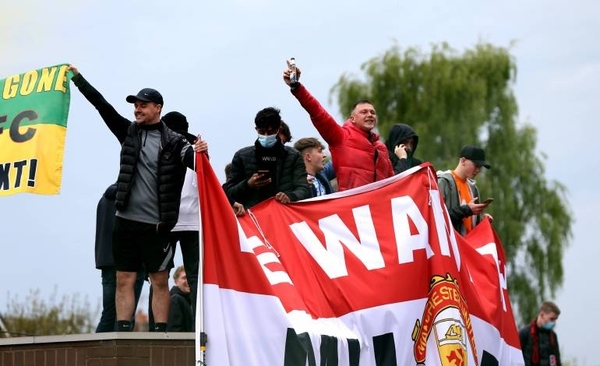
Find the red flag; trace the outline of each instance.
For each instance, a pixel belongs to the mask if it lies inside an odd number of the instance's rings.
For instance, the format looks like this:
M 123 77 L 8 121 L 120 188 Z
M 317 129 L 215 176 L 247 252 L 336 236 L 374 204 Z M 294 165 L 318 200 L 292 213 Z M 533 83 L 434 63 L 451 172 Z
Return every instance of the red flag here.
M 340 365 L 384 365 L 381 360 L 393 360 L 391 364 L 421 363 L 447 365 L 483 364 L 493 360 L 502 364 L 522 365 L 523 361 L 509 302 L 499 306 L 503 296 L 508 296 L 493 257 L 492 242 L 499 259 L 503 257 L 501 246 L 488 223 L 477 228 L 468 239 L 460 238 L 453 230 L 438 190 L 435 173 L 430 165 L 414 168 L 404 174 L 360 188 L 286 205 L 271 199 L 253 207 L 245 216 L 236 218 L 221 187 L 207 160 L 203 158 L 199 184 L 205 250 L 204 263 L 204 297 L 206 328 L 209 338 L 209 363 L 222 365 L 263 364 L 300 365 L 334 361 Z

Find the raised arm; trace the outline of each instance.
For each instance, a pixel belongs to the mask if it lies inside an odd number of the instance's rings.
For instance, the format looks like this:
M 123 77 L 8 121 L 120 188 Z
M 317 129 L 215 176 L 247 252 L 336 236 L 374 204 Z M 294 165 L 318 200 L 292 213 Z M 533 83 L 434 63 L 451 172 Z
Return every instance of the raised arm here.
M 283 78 L 285 83 L 290 86 L 292 94 L 297 98 L 303 108 L 308 112 L 313 124 L 325 141 L 330 145 L 337 145 L 343 143 L 344 137 L 344 133 L 342 128 L 335 120 L 322 106 L 317 99 L 313 97 L 303 85 L 298 82 L 291 83 L 290 76 L 291 69 L 286 69 L 283 74 Z M 299 79 L 301 73 L 299 68 L 296 68 L 297 78 Z
M 124 142 L 128 129 L 132 122 L 119 114 L 112 105 L 108 103 L 104 97 L 86 80 L 74 65 L 70 65 L 68 70 L 73 72 L 72 80 L 82 94 L 98 111 L 101 117 L 114 135 L 116 136 L 120 143 Z

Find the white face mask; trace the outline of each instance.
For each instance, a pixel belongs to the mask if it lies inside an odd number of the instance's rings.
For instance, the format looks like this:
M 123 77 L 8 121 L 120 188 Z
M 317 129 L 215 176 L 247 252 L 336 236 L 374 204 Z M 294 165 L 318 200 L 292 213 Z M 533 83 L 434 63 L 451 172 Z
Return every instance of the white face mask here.
M 277 134 L 267 135 L 262 135 L 258 134 L 258 140 L 261 145 L 266 148 L 270 148 L 270 147 L 274 146 L 277 141 Z

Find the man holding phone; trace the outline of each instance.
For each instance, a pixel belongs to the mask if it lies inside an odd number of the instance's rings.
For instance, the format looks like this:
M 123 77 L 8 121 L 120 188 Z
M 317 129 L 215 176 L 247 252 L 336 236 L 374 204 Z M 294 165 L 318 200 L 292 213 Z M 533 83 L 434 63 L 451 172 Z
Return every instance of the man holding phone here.
M 454 229 L 464 236 L 466 235 L 487 216 L 492 221 L 492 215 L 482 213 L 494 199 L 489 198 L 481 202 L 479 190 L 474 180 L 483 167 L 490 169 L 490 165 L 485 159 L 485 152 L 482 148 L 475 146 L 466 146 L 461 149 L 459 162 L 456 168 L 452 171 L 438 172 L 438 182 L 439 190 L 443 197 L 453 225 Z
M 273 196 L 278 201 L 285 204 L 310 197 L 309 187 L 306 178 L 306 169 L 302 158 L 297 150 L 284 145 L 278 136 L 282 122 L 279 110 L 270 106 L 258 112 L 255 118 L 255 129 L 258 135 L 254 145 L 243 148 L 237 151 L 232 160 L 231 170 L 224 188 L 231 201 L 241 203 L 245 208 L 249 208 Z

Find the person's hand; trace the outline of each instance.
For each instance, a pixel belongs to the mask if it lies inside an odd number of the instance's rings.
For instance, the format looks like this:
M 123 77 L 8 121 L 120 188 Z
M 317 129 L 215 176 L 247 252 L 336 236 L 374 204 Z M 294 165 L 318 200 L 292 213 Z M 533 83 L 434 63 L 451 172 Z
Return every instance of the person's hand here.
M 197 139 L 193 146 L 194 151 L 197 152 L 203 152 L 208 153 L 208 144 L 205 140 L 201 140 L 201 138 L 200 138 L 198 139 Z
M 486 208 L 487 208 L 488 204 L 482 203 L 475 203 L 475 202 L 477 199 L 477 197 L 474 197 L 468 204 L 468 205 L 471 209 L 474 215 L 478 215 L 479 214 Z
M 309 185 L 312 185 L 315 179 L 315 177 L 313 175 L 309 174 L 307 174 L 307 181 Z
M 491 221 L 489 222 L 493 222 L 493 216 L 488 213 L 486 213 L 484 214 L 484 218 L 486 217 Z
M 257 190 L 262 188 L 271 183 L 271 178 L 265 176 L 265 175 L 258 173 L 254 173 L 247 182 L 247 183 L 250 188 L 257 189 Z
M 234 202 L 234 203 L 232 206 L 234 212 L 236 216 L 241 216 L 245 215 L 245 209 L 243 205 L 237 202 Z
M 78 69 L 72 64 L 70 64 L 67 69 L 67 71 L 72 71 L 74 76 L 78 75 L 79 73 Z
M 402 144 L 400 144 L 396 146 L 394 150 L 394 154 L 400 159 L 406 159 L 408 155 L 406 149 L 406 145 Z
M 290 75 L 292 71 L 290 68 L 290 65 L 289 60 L 286 60 L 288 68 L 283 72 L 283 79 L 285 83 L 289 86 L 290 86 L 291 82 Z M 296 69 L 296 79 L 299 80 L 301 75 L 301 72 L 299 68 L 297 66 Z
M 283 192 L 279 192 L 275 195 L 275 199 L 279 202 L 285 204 L 287 204 L 291 202 L 290 198 L 284 193 Z

